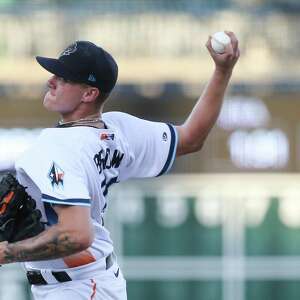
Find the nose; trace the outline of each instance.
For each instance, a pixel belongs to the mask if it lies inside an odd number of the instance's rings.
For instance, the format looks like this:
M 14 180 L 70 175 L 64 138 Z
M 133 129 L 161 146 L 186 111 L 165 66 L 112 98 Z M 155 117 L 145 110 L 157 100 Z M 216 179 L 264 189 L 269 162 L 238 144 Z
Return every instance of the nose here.
M 56 86 L 57 77 L 58 76 L 54 75 L 50 77 L 47 83 L 47 84 L 49 88 L 55 88 Z

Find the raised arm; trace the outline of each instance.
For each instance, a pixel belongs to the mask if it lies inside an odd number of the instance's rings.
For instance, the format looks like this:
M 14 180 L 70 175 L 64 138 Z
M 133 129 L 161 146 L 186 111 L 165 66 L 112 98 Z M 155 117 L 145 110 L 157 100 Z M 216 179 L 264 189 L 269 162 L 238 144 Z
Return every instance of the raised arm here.
M 225 32 L 231 37 L 231 44 L 229 44 L 223 54 L 217 54 L 211 47 L 211 37 L 207 40 L 206 46 L 215 64 L 215 68 L 211 78 L 202 94 L 195 105 L 192 111 L 185 122 L 181 126 L 177 126 L 177 128 L 179 139 L 177 150 L 177 156 L 195 152 L 201 149 L 205 140 L 216 121 L 220 112 L 225 92 L 229 82 L 234 67 L 239 57 L 240 53 L 238 45 L 238 41 L 233 32 Z

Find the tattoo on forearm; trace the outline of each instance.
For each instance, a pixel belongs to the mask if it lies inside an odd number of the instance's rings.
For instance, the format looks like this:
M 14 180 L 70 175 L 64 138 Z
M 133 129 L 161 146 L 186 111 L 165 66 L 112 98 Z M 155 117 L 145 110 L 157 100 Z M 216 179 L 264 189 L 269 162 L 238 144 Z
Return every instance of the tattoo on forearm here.
M 10 244 L 9 243 L 4 253 L 6 262 L 8 263 L 15 262 L 32 261 L 49 259 L 53 259 L 70 255 L 75 253 L 81 251 L 81 244 L 73 238 L 67 233 L 62 233 L 57 230 L 56 226 L 52 226 L 49 230 L 45 231 L 37 236 L 26 240 Z

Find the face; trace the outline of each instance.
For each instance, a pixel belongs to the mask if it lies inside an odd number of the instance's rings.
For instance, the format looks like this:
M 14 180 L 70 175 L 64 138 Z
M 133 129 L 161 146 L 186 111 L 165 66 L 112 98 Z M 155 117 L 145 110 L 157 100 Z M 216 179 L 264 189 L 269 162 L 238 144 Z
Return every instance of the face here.
M 84 93 L 85 89 L 82 85 L 69 82 L 60 77 L 54 75 L 48 80 L 47 84 L 49 89 L 45 95 L 43 103 L 44 107 L 50 111 L 57 112 L 63 115 L 69 114 L 74 112 L 78 108 L 82 101 L 82 97 Z

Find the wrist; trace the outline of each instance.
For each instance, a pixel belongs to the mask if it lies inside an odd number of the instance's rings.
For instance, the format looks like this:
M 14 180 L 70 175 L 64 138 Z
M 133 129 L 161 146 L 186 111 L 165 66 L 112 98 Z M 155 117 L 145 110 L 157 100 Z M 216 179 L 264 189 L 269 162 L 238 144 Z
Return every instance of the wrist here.
M 4 241 L 0 243 L 0 254 L 1 252 L 0 258 L 0 264 L 6 264 L 10 263 L 15 262 L 14 258 L 9 248 L 9 243 L 6 241 Z
M 228 68 L 217 66 L 216 65 L 214 72 L 217 75 L 225 77 L 231 77 L 232 73 L 232 68 Z

